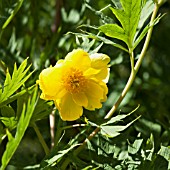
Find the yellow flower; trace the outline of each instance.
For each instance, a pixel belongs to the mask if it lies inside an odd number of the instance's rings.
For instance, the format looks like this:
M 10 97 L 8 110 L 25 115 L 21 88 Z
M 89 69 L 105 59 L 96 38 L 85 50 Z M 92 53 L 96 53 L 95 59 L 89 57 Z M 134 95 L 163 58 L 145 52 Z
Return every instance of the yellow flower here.
M 110 59 L 107 55 L 103 54 L 94 54 L 90 55 L 86 52 L 81 49 L 76 49 L 78 50 L 74 50 L 67 55 L 64 60 L 59 60 L 54 67 L 50 67 L 44 70 L 40 73 L 38 82 L 42 91 L 41 98 L 47 100 L 54 100 L 55 104 L 59 111 L 60 115 L 63 120 L 72 121 L 78 119 L 82 115 L 83 111 L 83 107 L 89 110 L 93 110 L 97 108 L 101 108 L 102 106 L 101 102 L 106 101 L 107 97 L 108 89 L 106 85 L 109 75 L 109 71 L 108 64 Z

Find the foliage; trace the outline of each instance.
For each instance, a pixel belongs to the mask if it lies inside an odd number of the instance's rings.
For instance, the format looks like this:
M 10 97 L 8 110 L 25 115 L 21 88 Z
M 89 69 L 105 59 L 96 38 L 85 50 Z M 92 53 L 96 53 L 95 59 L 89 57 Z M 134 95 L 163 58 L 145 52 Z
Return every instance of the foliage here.
M 96 1 L 88 0 L 71 2 L 67 0 L 46 1 L 6 0 L 0 0 L 0 159 L 0 170 L 25 169 L 104 169 L 129 170 L 133 169 L 164 170 L 170 169 L 170 127 L 170 121 L 169 107 L 170 97 L 169 85 L 170 81 L 169 72 L 170 63 L 169 54 L 169 47 L 170 37 L 169 32 L 170 22 L 170 1 L 162 0 L 100 0 Z M 67 53 L 77 48 L 81 48 L 91 54 L 96 53 L 105 53 L 111 58 L 110 67 L 110 77 L 108 85 L 108 98 L 101 109 L 93 111 L 84 110 L 81 118 L 72 122 L 62 121 L 53 102 L 40 99 L 40 91 L 36 82 L 39 78 L 40 72 L 51 65 L 54 66 L 59 59 L 63 59 Z

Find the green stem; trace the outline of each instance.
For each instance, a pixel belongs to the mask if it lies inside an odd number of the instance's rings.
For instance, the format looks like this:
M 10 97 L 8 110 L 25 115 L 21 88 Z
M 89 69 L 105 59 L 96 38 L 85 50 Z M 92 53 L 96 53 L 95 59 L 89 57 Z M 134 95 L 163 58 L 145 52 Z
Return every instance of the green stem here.
M 84 127 L 88 125 L 86 124 L 75 124 L 73 125 L 65 126 L 60 129 L 64 130 L 77 127 Z
M 60 126 L 61 126 L 61 121 L 60 117 L 57 124 L 57 128 L 55 138 L 54 147 L 58 145 L 59 141 L 61 136 L 62 130 Z
M 140 67 L 145 55 L 148 48 L 152 33 L 153 29 L 153 27 L 151 27 L 148 32 L 146 37 L 145 42 L 140 55 L 139 58 L 136 63 L 134 67 L 134 69 L 131 69 L 131 73 L 128 81 L 123 91 L 122 92 L 121 96 L 120 96 L 115 104 L 108 113 L 105 117 L 107 120 L 107 118 L 111 118 L 111 117 L 113 114 L 117 109 L 120 104 L 126 95 L 130 88 L 133 83 L 137 73 Z M 155 19 L 160 6 L 160 4 L 156 4 L 151 18 L 150 23 L 153 23 L 154 19 Z M 130 53 L 132 56 L 133 54 L 132 52 L 132 54 Z M 131 60 L 131 64 L 132 66 L 132 62 Z M 133 56 L 129 57 L 132 58 L 132 57 Z M 160 3 L 162 3 L 161 1 Z
M 55 140 L 55 108 L 49 116 L 50 129 L 51 141 L 51 150 L 54 146 Z
M 49 154 L 49 149 L 43 137 L 42 136 L 42 135 L 39 130 L 36 124 L 34 122 L 33 127 L 34 129 L 41 144 L 43 148 L 46 155 Z
M 137 73 L 140 67 L 144 57 L 148 48 L 148 47 L 151 37 L 153 29 L 153 27 L 151 27 L 147 34 L 144 45 L 139 58 L 135 65 L 134 64 L 134 60 L 133 51 L 129 50 L 130 57 L 131 63 L 131 73 L 126 85 L 117 101 L 105 117 L 105 119 L 107 119 L 111 118 L 113 114 L 117 109 L 120 104 L 126 95 L 130 88 L 133 83 Z M 98 127 L 86 138 L 82 145 L 77 148 L 74 152 L 74 155 L 78 155 L 81 151 L 86 145 L 88 140 L 91 140 L 100 130 L 100 128 Z M 164 0 L 160 0 L 159 3 L 156 3 L 150 22 L 151 23 L 153 22 L 156 17 L 158 10 L 161 5 L 163 1 Z M 67 158 L 63 163 L 61 167 L 61 170 L 65 170 L 70 162 L 69 158 Z
M 133 83 L 134 79 L 135 79 L 135 75 L 136 75 L 135 71 L 131 71 L 131 73 L 127 83 L 121 94 L 116 102 L 110 110 L 105 117 L 105 119 L 107 119 L 111 118 L 111 117 L 113 114 L 117 109 L 120 104 L 126 95 L 130 88 Z
M 129 50 L 130 59 L 131 65 L 131 73 L 127 83 L 120 96 L 116 102 L 105 117 L 105 119 L 109 119 L 117 109 L 120 104 L 126 95 L 130 88 L 133 83 L 134 80 L 137 72 L 135 71 L 134 66 L 134 54 L 132 50 L 130 48 Z

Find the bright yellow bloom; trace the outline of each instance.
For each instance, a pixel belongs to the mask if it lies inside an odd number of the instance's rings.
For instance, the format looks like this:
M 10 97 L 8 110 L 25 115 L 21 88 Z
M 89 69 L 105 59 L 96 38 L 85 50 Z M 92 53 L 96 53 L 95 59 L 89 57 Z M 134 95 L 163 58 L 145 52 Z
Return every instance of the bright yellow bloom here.
M 59 60 L 54 67 L 50 67 L 42 71 L 39 76 L 39 84 L 42 91 L 41 98 L 47 100 L 54 100 L 55 104 L 59 111 L 60 115 L 63 120 L 72 121 L 78 119 L 82 115 L 83 111 L 83 107 L 89 110 L 93 110 L 97 108 L 101 108 L 102 106 L 101 102 L 106 101 L 107 97 L 108 89 L 106 85 L 109 75 L 108 62 L 109 64 L 110 59 L 107 55 L 103 54 L 94 54 L 90 55 L 86 52 L 81 49 L 76 49 L 78 50 L 74 50 L 67 55 L 64 60 Z

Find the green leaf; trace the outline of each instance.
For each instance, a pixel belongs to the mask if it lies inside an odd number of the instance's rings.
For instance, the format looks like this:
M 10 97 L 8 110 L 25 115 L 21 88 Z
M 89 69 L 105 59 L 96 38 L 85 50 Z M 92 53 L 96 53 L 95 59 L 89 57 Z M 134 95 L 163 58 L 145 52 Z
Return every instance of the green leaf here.
M 132 154 L 136 154 L 139 150 L 142 144 L 143 140 L 144 139 L 136 139 L 132 145 L 128 145 L 128 152 Z
M 100 126 L 101 130 L 101 134 L 111 138 L 118 136 L 120 133 L 122 131 L 126 129 L 131 125 L 138 119 L 141 117 L 139 117 L 137 118 L 126 125 L 122 126 L 124 125 L 115 125 L 111 126 L 105 125 L 107 126 L 103 125 L 105 126 L 102 125 Z
M 120 127 L 123 131 L 125 128 L 124 126 L 102 126 L 101 129 L 101 134 L 111 138 L 115 137 L 121 134 L 118 132 Z
M 15 112 L 11 106 L 10 105 L 8 106 L 3 106 L 1 109 L 1 115 L 4 117 L 11 117 L 15 116 Z
M 5 169 L 13 155 L 20 143 L 28 126 L 33 113 L 37 102 L 37 88 L 35 88 L 33 95 L 28 98 L 28 99 L 27 105 L 24 103 L 22 112 L 18 123 L 16 133 L 14 138 L 11 133 L 7 130 L 6 132 L 8 137 L 9 142 L 7 144 L 6 149 L 2 157 L 2 165 L 0 169 L 1 170 L 5 170 Z
M 26 93 L 22 93 L 24 94 L 18 96 L 17 99 L 17 106 L 16 117 L 19 118 L 22 112 L 23 108 L 23 103 L 26 103 L 28 99 L 28 98 L 30 95 L 31 94 L 32 94 L 35 87 L 36 86 L 33 86 L 34 88 L 27 89 L 25 92 Z
M 13 18 L 17 13 L 21 7 L 23 3 L 24 0 L 18 0 L 18 3 L 17 3 L 15 8 L 14 9 L 11 13 L 11 14 L 4 24 L 3 23 L 2 29 L 5 29 L 9 23 L 10 23 Z
M 101 125 L 106 125 L 114 123 L 120 121 L 128 116 L 128 114 L 126 115 L 118 115 L 110 119 L 110 120 L 103 124 Z
M 97 40 L 98 41 L 102 41 L 103 43 L 111 45 L 123 50 L 127 52 L 129 51 L 124 47 L 123 46 L 108 39 L 101 36 L 86 32 L 86 34 L 77 33 L 69 32 L 69 33 L 73 34 L 78 37 L 82 37 L 80 38 L 85 37 Z
M 107 24 L 99 27 L 99 31 L 100 30 L 105 34 L 113 38 L 116 38 L 123 41 L 127 44 L 127 46 L 131 48 L 133 44 L 134 38 L 138 24 L 140 17 L 142 5 L 142 0 L 120 0 L 121 4 L 123 8 L 122 9 L 112 8 L 111 9 L 113 13 L 117 18 L 120 22 L 122 26 L 122 28 L 119 26 L 115 26 L 115 24 Z
M 168 167 L 169 170 L 170 168 L 170 147 L 161 146 L 161 148 L 158 153 L 158 154 L 162 156 L 169 162 Z
M 10 103 L 24 95 L 25 93 L 30 92 L 32 91 L 35 86 L 36 85 L 34 85 L 30 87 L 21 91 L 16 94 L 11 96 L 5 100 L 1 103 L 0 102 L 0 107 L 1 107 Z
M 146 150 L 150 151 L 150 152 L 147 157 L 147 161 L 148 160 L 152 161 L 153 153 L 154 155 L 154 150 L 155 146 L 153 145 L 155 145 L 154 141 L 154 137 L 153 134 L 151 134 L 149 139 L 147 140 L 146 145 Z
M 158 16 L 154 21 L 153 23 L 149 23 L 143 30 L 139 36 L 137 38 L 134 43 L 133 48 L 134 50 L 136 47 L 144 37 L 147 33 L 150 28 L 157 24 L 164 15 L 160 16 Z
M 146 21 L 152 13 L 154 9 L 154 4 L 153 0 L 147 0 L 146 4 L 145 2 L 144 5 L 142 9 L 140 19 L 138 25 L 138 29 L 137 27 L 138 31 L 139 32 L 144 25 Z
M 74 148 L 78 146 L 80 144 L 74 144 L 76 145 L 72 145 L 67 149 L 59 151 L 55 154 L 56 155 L 51 158 L 47 159 L 46 159 L 43 161 L 49 165 L 42 166 L 42 168 L 48 167 L 49 166 L 53 166 L 53 164 L 55 164 L 61 160 L 61 158 Z
M 1 122 L 0 123 L 0 145 L 1 143 L 5 137 L 6 136 L 4 128 Z
M 104 25 L 99 27 L 100 30 L 105 33 L 105 35 L 109 36 L 110 37 L 119 39 L 123 41 L 127 44 L 128 44 L 128 37 L 125 33 L 124 29 L 123 29 L 119 26 L 115 24 L 106 24 Z
M 27 59 L 25 59 L 22 63 L 18 69 L 17 68 L 15 63 L 14 68 L 14 70 L 12 76 L 11 78 L 11 76 L 8 69 L 7 68 L 6 78 L 4 83 L 4 87 L 0 89 L 0 104 L 2 107 L 1 103 L 8 99 L 13 93 L 21 87 L 24 83 L 32 74 L 32 72 L 28 75 L 26 77 L 26 74 L 28 71 L 31 65 L 26 68 L 27 64 Z
M 16 117 L 0 117 L 0 119 L 7 129 L 8 128 L 11 132 L 11 130 L 15 129 L 16 125 L 17 127 L 17 122 Z
M 51 101 L 47 102 L 43 100 L 39 99 L 36 107 L 35 108 L 34 114 L 33 115 L 31 119 L 31 123 L 36 121 L 41 120 L 47 117 L 52 111 L 53 107 L 52 108 L 53 102 Z
M 120 121 L 128 116 L 129 116 L 137 110 L 140 106 L 139 104 L 136 108 L 129 113 L 124 115 L 125 114 L 114 116 L 116 117 L 113 117 L 105 123 L 102 124 L 102 126 L 103 126 L 115 123 L 119 121 Z

